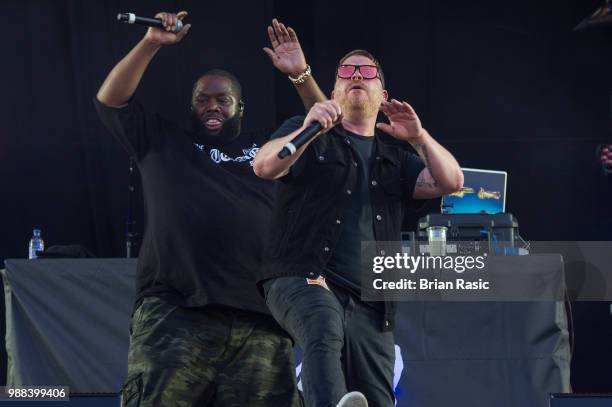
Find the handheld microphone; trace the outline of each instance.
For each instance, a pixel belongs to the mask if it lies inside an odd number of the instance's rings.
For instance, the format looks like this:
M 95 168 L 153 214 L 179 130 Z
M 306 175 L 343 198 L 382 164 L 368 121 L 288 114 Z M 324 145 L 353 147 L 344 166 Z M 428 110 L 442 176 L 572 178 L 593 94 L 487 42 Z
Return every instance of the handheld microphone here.
M 137 24 L 147 26 L 149 27 L 164 28 L 163 24 L 161 19 L 157 19 L 144 17 L 139 17 L 132 13 L 119 13 L 117 16 L 117 20 L 128 24 Z M 172 31 L 177 34 L 182 29 L 183 25 L 181 20 L 177 20 L 176 25 Z
M 290 141 L 289 143 L 285 144 L 283 148 L 277 155 L 278 159 L 283 159 L 288 156 L 293 155 L 297 150 L 316 136 L 322 129 L 322 125 L 318 122 L 315 122 L 311 124 Z

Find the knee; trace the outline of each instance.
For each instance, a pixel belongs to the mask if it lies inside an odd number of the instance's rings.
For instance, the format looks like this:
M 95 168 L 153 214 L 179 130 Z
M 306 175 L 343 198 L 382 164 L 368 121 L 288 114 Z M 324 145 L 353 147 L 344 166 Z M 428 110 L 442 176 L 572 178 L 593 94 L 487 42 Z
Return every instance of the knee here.
M 328 315 L 314 319 L 305 330 L 305 337 L 303 341 L 304 351 L 341 351 L 344 345 L 344 332 L 341 318 Z

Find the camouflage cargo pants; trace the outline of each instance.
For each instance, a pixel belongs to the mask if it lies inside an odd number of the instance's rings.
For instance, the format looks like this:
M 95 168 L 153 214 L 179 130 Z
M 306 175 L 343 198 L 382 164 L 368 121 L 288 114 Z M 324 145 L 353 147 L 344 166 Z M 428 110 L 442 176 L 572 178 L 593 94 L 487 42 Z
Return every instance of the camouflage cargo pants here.
M 292 343 L 272 321 L 258 314 L 236 310 L 207 307 L 195 309 L 176 306 L 156 297 L 147 297 L 135 311 L 130 324 L 130 344 L 128 360 L 128 375 L 122 390 L 122 406 L 242 406 L 286 406 L 297 407 L 303 404 L 296 387 Z

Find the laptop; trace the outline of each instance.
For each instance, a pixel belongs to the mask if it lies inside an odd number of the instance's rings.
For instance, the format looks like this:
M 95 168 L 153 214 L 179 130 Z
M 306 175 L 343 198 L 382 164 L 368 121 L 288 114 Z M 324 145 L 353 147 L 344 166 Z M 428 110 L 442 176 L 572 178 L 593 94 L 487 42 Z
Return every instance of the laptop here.
M 476 214 L 480 213 L 493 214 L 501 213 L 505 212 L 506 191 L 507 179 L 507 172 L 480 169 L 462 168 L 464 175 L 464 185 L 461 190 L 452 194 L 446 195 L 442 198 L 442 213 L 449 214 Z

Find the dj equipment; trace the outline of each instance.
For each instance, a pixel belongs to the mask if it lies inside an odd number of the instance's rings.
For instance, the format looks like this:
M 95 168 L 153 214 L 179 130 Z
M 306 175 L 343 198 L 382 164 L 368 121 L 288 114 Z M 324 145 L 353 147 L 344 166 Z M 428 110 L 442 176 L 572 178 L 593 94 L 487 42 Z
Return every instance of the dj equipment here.
M 527 254 L 522 248 L 518 248 L 520 239 L 517 220 L 511 213 L 500 213 L 498 214 L 430 214 L 418 220 L 418 232 L 412 237 L 414 253 L 429 252 L 427 230 L 431 227 L 446 227 L 446 252 L 450 254 L 463 254 L 489 252 L 498 255 L 512 255 Z

